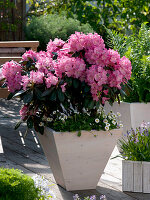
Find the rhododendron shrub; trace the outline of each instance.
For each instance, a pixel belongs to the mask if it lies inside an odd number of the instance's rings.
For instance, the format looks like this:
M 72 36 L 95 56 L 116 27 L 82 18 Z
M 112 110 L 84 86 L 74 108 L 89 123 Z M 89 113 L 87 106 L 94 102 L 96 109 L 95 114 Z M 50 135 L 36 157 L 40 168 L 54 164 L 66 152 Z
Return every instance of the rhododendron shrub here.
M 11 92 L 8 98 L 15 96 L 20 96 L 24 103 L 23 107 L 20 111 L 21 119 L 27 122 L 28 127 L 31 128 L 34 126 L 35 130 L 43 133 L 44 127 L 44 123 L 42 119 L 45 118 L 49 121 L 53 116 L 53 112 L 59 111 L 67 116 L 70 116 L 77 112 L 82 113 L 86 110 L 90 111 L 91 118 L 96 112 L 100 105 L 104 105 L 106 101 L 113 103 L 117 98 L 119 101 L 119 95 L 123 93 L 123 89 L 130 78 L 131 74 L 131 62 L 125 57 L 120 58 L 120 54 L 112 49 L 107 49 L 101 36 L 96 33 L 87 35 L 77 32 L 71 36 L 67 42 L 57 39 L 48 43 L 46 52 L 42 51 L 37 53 L 30 50 L 23 54 L 21 62 L 17 63 L 13 61 L 8 62 L 3 65 L 1 77 L 5 78 L 6 83 L 9 90 Z

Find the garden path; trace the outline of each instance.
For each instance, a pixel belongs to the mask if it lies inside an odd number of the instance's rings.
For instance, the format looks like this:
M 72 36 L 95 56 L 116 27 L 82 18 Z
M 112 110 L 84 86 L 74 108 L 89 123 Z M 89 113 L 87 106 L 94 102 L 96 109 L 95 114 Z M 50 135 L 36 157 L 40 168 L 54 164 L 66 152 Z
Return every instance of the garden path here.
M 13 129 L 16 122 L 19 118 L 19 112 L 20 104 L 15 100 L 8 101 L 0 98 L 0 134 L 2 141 L 4 152 L 5 160 L 0 153 L 0 167 L 2 166 L 10 168 L 16 168 L 20 169 L 25 173 L 31 176 L 36 175 L 34 174 L 39 174 L 43 176 L 48 179 L 56 196 L 56 200 L 72 200 L 73 194 L 77 193 L 82 196 L 86 196 L 96 194 L 94 195 L 100 196 L 101 194 L 105 194 L 108 200 L 150 200 L 150 194 L 132 193 L 122 193 L 121 176 L 121 159 L 119 158 L 109 160 L 104 172 L 97 186 L 96 190 L 81 191 L 69 192 L 65 191 L 62 187 L 59 187 L 56 183 L 50 168 L 39 143 L 38 139 L 33 131 L 25 137 L 27 138 L 23 138 L 25 131 L 25 124 L 20 129 L 16 131 Z M 119 153 L 116 146 L 111 157 L 113 157 Z

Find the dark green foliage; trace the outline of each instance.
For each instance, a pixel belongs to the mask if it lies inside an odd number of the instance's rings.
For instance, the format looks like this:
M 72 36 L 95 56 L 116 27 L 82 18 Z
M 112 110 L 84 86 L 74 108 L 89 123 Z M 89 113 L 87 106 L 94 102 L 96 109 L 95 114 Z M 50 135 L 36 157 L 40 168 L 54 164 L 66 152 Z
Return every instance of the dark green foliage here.
M 108 28 L 114 29 L 121 32 L 126 34 L 135 33 L 140 29 L 141 23 L 146 22 L 150 22 L 150 17 L 149 0 L 139 0 L 141 1 L 135 0 L 98 0 L 93 1 L 81 0 L 50 0 L 52 1 L 43 0 L 38 3 L 34 0 L 27 0 L 28 3 L 30 3 L 30 9 L 28 12 L 28 16 L 36 16 L 43 15 L 51 13 L 59 13 L 66 12 L 67 17 L 74 17 L 74 14 L 76 14 L 78 20 L 82 23 L 89 23 L 95 31 L 99 33 L 104 36 L 104 25 Z
M 37 200 L 41 198 L 39 196 L 38 198 L 39 190 L 40 189 L 35 188 L 34 183 L 34 182 L 31 177 L 28 176 L 23 174 L 20 170 L 14 169 L 10 169 L 0 168 L 0 200 Z
M 56 114 L 50 116 L 52 120 L 51 122 L 46 121 L 46 126 L 50 127 L 51 128 L 56 131 L 61 132 L 70 131 L 68 132 L 78 131 L 78 136 L 81 136 L 81 130 L 85 130 L 89 131 L 94 130 L 105 130 L 106 123 L 105 125 L 104 119 L 107 120 L 108 124 L 110 124 L 109 129 L 109 130 L 117 128 L 117 123 L 113 124 L 114 118 L 112 117 L 113 115 L 113 113 L 108 114 L 111 116 L 105 116 L 105 114 L 102 108 L 101 106 L 101 112 L 94 112 L 92 117 L 92 112 L 88 112 L 78 113 L 78 112 L 73 115 L 68 116 L 59 112 L 56 111 Z M 118 120 L 117 118 L 114 120 Z M 111 117 L 111 118 L 108 117 L 112 116 Z M 95 121 L 98 120 L 98 122 Z
M 142 24 L 142 25 L 138 34 L 139 35 L 134 35 L 134 34 L 128 37 L 126 37 L 122 35 L 115 32 L 116 31 L 107 30 L 108 34 L 109 34 L 108 39 L 108 45 L 118 51 L 121 55 L 121 56 L 125 56 L 128 57 L 131 62 L 132 66 L 132 74 L 130 82 L 129 80 L 130 87 L 131 85 L 132 90 L 129 95 L 124 98 L 124 101 L 131 102 L 150 102 L 150 94 L 149 96 L 150 88 L 150 37 L 150 29 L 144 24 Z
M 50 39 L 54 40 L 55 38 L 59 38 L 65 41 L 67 40 L 69 36 L 77 31 L 85 33 L 94 32 L 90 25 L 88 24 L 81 24 L 77 19 L 69 18 L 68 19 L 64 16 L 62 15 L 58 15 L 55 14 L 51 15 L 36 17 L 32 17 L 30 22 L 27 24 L 26 29 L 26 39 L 29 40 L 36 40 L 40 41 L 40 49 L 46 50 L 46 46 Z

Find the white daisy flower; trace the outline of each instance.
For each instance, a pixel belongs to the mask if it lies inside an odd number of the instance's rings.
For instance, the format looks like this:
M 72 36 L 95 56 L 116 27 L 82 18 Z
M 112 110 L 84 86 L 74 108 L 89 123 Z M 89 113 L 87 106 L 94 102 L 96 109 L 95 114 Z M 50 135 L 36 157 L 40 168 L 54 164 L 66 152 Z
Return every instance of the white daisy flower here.
M 47 120 L 48 122 L 52 122 L 53 120 L 53 118 L 49 118 L 48 116 Z
M 97 117 L 95 120 L 96 123 L 99 123 L 99 119 Z
M 108 117 L 109 119 L 113 119 L 112 118 L 109 114 Z
M 108 123 L 108 120 L 106 119 L 103 120 L 104 123 Z
M 105 126 L 105 130 L 108 131 L 109 130 L 109 126 Z
M 119 124 L 119 127 L 122 128 L 123 128 L 123 124 Z
M 116 121 L 114 120 L 111 122 L 115 125 L 116 125 Z
M 112 113 L 112 117 L 115 118 L 117 117 L 115 113 Z
M 121 117 L 121 115 L 118 111 L 117 113 L 117 116 L 120 117 Z
M 56 113 L 56 111 L 53 111 L 54 116 Z
M 41 121 L 39 125 L 40 127 L 44 126 L 44 123 L 42 122 Z
M 106 126 L 110 126 L 110 124 L 108 123 L 106 123 Z
M 105 118 L 108 116 L 104 115 L 102 116 Z
M 67 115 L 63 115 L 65 116 L 62 118 L 67 119 L 68 118 Z

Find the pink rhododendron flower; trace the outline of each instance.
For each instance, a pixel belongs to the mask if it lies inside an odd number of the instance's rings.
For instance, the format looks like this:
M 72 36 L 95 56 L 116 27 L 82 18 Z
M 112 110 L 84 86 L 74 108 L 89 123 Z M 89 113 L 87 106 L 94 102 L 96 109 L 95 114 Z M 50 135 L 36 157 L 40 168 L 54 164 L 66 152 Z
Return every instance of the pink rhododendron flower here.
M 45 79 L 46 87 L 49 88 L 53 85 L 56 85 L 58 82 L 58 78 L 52 74 L 50 72 L 48 75 L 48 78 Z
M 22 120 L 26 119 L 25 118 L 28 114 L 28 107 L 29 106 L 25 105 L 20 109 L 20 115 Z
M 23 90 L 26 90 L 28 83 L 29 85 L 30 79 L 28 76 L 28 75 L 24 76 L 22 76 L 22 82 Z
M 60 77 L 61 79 L 62 77 L 63 72 L 65 74 L 69 77 L 78 78 L 80 79 L 85 71 L 86 66 L 84 60 L 80 58 L 70 57 L 72 58 L 65 56 L 61 57 L 63 58 L 58 59 L 58 61 L 54 68 L 55 70 L 56 75 Z
M 37 53 L 32 50 L 28 50 L 30 51 L 26 51 L 22 56 L 22 61 L 26 61 L 33 60 L 35 62 L 37 59 Z
M 53 56 L 52 52 L 58 52 L 63 46 L 65 42 L 63 40 L 56 38 L 55 39 L 54 41 L 50 40 L 47 46 L 47 51 L 52 58 Z
M 2 75 L 6 80 L 8 86 L 8 90 L 11 92 L 15 92 L 13 91 L 18 90 L 21 88 L 21 82 L 22 78 L 21 73 L 21 65 L 13 61 L 9 61 L 11 62 L 6 62 L 3 66 L 2 71 Z
M 62 92 L 65 92 L 66 90 L 65 85 L 66 87 L 67 83 L 63 83 L 65 84 L 61 85 Z
M 31 71 L 30 74 L 30 81 L 37 84 L 42 84 L 43 83 L 44 73 L 37 71 L 38 72 Z
M 54 62 L 50 55 L 49 54 L 49 53 L 42 51 L 40 51 L 37 55 L 37 61 L 35 66 L 38 70 L 39 71 L 45 73 L 43 74 L 47 74 L 49 71 L 50 70 L 54 69 L 53 68 L 53 62 Z

